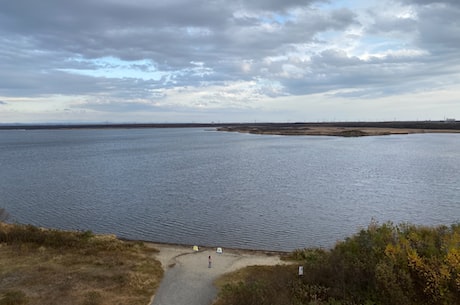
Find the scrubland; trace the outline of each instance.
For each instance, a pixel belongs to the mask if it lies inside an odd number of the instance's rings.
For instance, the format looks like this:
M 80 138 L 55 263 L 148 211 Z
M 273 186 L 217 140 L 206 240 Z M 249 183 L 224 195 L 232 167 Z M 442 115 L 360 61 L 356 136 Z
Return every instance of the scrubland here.
M 84 232 L 71 232 L 43 229 L 28 225 L 15 225 L 0 223 L 0 305 L 14 304 L 55 305 L 77 304 L 88 305 L 121 304 L 126 305 L 133 304 L 148 304 L 163 275 L 163 270 L 160 263 L 154 259 L 155 250 L 139 242 L 127 242 L 119 240 L 112 236 L 103 236 L 95 235 L 88 231 Z
M 294 251 L 289 259 L 293 261 L 291 265 L 271 267 L 255 266 L 240 270 L 219 280 L 217 284 L 221 287 L 219 298 L 214 305 L 265 305 L 297 304 L 322 305 L 372 305 L 445 305 L 460 304 L 460 223 L 449 226 L 426 227 L 407 224 L 395 225 L 388 223 L 380 225 L 372 223 L 369 227 L 339 243 L 333 249 L 307 249 Z M 304 276 L 298 276 L 298 266 L 304 266 Z

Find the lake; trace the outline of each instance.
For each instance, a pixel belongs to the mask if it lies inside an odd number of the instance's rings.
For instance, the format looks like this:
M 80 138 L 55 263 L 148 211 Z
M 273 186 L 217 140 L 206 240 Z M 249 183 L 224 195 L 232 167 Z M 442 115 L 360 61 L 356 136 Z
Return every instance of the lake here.
M 125 129 L 0 131 L 0 207 L 4 207 L 11 216 L 9 221 L 61 229 L 91 230 L 97 233 L 111 233 L 123 238 L 180 244 L 273 250 L 290 250 L 307 247 L 332 247 L 336 242 L 366 227 L 373 219 L 379 222 L 410 223 L 427 225 L 450 224 L 460 221 L 460 134 L 421 134 L 350 138 L 303 136 L 299 137 L 255 135 L 220 132 L 198 128 L 172 128 L 168 129 Z

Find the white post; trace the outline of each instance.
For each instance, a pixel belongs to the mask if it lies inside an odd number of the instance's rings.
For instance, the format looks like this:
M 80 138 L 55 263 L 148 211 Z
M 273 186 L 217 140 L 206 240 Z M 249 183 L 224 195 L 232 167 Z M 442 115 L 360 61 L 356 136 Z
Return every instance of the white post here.
M 299 266 L 298 270 L 299 276 L 303 276 L 303 266 Z

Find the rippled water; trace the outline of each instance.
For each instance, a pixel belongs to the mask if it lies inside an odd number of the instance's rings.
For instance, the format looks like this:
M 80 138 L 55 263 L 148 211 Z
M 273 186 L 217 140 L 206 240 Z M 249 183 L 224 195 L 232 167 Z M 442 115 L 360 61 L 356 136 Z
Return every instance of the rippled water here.
M 380 222 L 390 221 L 432 225 L 460 222 L 460 134 L 426 134 L 359 138 L 262 136 L 191 129 L 108 129 L 101 130 L 0 131 L 0 207 L 5 207 L 14 221 L 55 228 L 90 230 L 100 233 L 113 233 L 125 238 L 173 243 L 260 249 L 283 250 L 314 246 L 326 247 L 368 225 L 372 218 Z

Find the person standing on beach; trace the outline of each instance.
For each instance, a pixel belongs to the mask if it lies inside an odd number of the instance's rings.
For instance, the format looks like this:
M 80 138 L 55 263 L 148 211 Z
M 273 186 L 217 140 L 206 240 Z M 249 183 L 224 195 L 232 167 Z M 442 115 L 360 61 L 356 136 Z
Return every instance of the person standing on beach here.
M 208 258 L 208 268 L 211 268 L 212 260 L 210 255 Z

